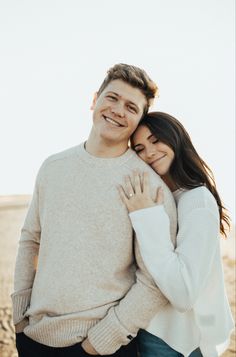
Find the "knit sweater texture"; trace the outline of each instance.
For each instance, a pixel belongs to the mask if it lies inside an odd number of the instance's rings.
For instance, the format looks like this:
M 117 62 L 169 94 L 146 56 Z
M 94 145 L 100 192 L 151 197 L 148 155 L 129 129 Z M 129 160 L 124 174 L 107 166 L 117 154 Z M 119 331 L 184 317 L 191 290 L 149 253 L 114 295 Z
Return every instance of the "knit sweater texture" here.
M 88 337 L 91 343 L 98 353 L 102 355 L 111 354 L 130 341 L 137 333 L 140 328 L 146 328 L 152 317 L 167 304 L 167 300 L 157 287 L 143 264 L 127 210 L 119 196 L 117 185 L 122 184 L 125 176 L 135 169 L 149 172 L 154 198 L 156 193 L 156 188 L 161 185 L 164 189 L 165 199 L 165 208 L 169 218 L 171 227 L 171 239 L 175 240 L 176 230 L 176 210 L 174 201 L 171 193 L 161 179 L 129 148 L 122 156 L 114 158 L 100 158 L 92 156 L 84 148 L 84 144 L 80 145 L 52 156 L 45 161 L 39 171 L 31 203 L 25 221 L 20 238 L 15 270 L 14 291 L 12 295 L 14 324 L 21 322 L 25 325 L 24 333 L 32 339 L 48 346 L 59 347 L 69 346 L 79 342 Z M 34 265 L 37 257 L 37 266 Z
M 130 215 L 140 246 L 141 253 L 147 268 L 164 295 L 168 298 L 169 302 L 161 311 L 155 315 L 147 328 L 148 331 L 162 339 L 174 349 L 186 357 L 190 355 L 192 351 L 200 347 L 203 357 L 215 357 L 223 353 L 229 345 L 229 338 L 234 326 L 234 324 L 225 289 L 220 252 L 219 213 L 215 198 L 206 187 L 202 186 L 191 190 L 178 190 L 173 193 L 176 200 L 178 216 L 178 231 L 176 245 L 172 241 L 169 228 L 169 218 L 162 204 L 152 208 L 139 210 L 132 213 Z

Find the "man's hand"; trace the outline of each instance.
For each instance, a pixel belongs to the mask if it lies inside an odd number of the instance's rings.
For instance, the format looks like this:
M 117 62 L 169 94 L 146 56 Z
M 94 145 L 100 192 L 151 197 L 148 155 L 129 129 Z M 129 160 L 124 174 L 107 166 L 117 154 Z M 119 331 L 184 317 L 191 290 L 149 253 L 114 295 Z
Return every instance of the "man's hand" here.
M 81 345 L 85 352 L 91 355 L 98 355 L 97 351 L 96 351 L 90 343 L 87 337 L 82 343 L 82 345 Z

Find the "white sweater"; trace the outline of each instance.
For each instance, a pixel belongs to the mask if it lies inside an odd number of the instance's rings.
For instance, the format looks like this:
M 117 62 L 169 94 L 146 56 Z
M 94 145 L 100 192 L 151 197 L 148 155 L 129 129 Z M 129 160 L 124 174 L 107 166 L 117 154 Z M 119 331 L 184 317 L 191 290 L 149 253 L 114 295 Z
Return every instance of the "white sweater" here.
M 178 190 L 173 193 L 177 204 L 178 222 L 177 247 L 171 242 L 169 230 L 169 219 L 162 205 L 136 211 L 131 213 L 130 217 L 140 245 L 141 253 L 147 268 L 153 277 L 157 285 L 170 302 L 165 308 L 154 317 L 146 330 L 162 339 L 174 349 L 187 356 L 199 346 L 204 357 L 214 357 L 219 355 L 227 348 L 230 334 L 234 326 L 225 290 L 220 251 L 219 218 L 218 207 L 213 196 L 207 188 L 199 187 L 188 191 L 184 190 Z
M 13 323 L 25 322 L 24 333 L 32 339 L 48 346 L 61 347 L 73 345 L 88 336 L 90 341 L 100 355 L 113 354 L 122 345 L 126 345 L 137 332 L 139 328 L 146 328 L 152 317 L 167 301 L 145 269 L 137 251 L 136 259 L 138 270 L 135 264 L 133 250 L 134 246 L 132 226 L 126 209 L 119 196 L 117 186 L 123 182 L 125 175 L 130 174 L 134 169 L 149 170 L 153 188 L 162 185 L 166 193 L 165 206 L 170 216 L 173 235 L 175 237 L 176 223 L 176 207 L 171 193 L 159 177 L 131 150 L 116 158 L 97 158 L 85 151 L 83 144 L 52 156 L 46 160 L 39 171 L 31 204 L 22 230 L 16 264 L 13 300 Z M 36 272 L 34 267 L 35 256 L 38 256 L 38 264 Z

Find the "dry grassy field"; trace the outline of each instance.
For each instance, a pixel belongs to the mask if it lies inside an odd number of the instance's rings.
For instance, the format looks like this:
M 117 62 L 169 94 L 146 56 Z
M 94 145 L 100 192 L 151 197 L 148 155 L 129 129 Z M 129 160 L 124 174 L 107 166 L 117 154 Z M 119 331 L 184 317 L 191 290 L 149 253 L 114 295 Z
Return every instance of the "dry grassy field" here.
M 15 259 L 20 231 L 26 212 L 29 200 L 29 196 L 0 196 L 0 357 L 16 357 L 17 355 L 14 345 L 14 330 L 11 317 L 12 317 L 11 302 L 10 295 L 13 289 L 13 276 Z M 235 256 L 234 233 L 231 233 L 231 237 L 226 241 L 222 241 L 222 252 L 224 267 L 227 290 L 228 295 L 233 313 L 235 318 Z M 231 357 L 235 356 L 236 349 L 235 334 L 234 334 L 231 339 L 230 347 L 223 357 Z

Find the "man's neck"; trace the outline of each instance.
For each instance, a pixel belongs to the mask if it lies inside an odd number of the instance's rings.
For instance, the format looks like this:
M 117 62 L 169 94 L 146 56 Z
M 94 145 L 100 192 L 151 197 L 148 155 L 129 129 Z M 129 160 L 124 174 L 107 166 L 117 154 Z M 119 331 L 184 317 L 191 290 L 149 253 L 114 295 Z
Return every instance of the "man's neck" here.
M 113 144 L 115 143 L 113 142 L 104 141 L 102 138 L 93 137 L 95 136 L 91 134 L 93 133 L 90 133 L 89 137 L 85 144 L 85 148 L 87 152 L 96 157 L 107 158 L 113 158 L 118 157 L 122 155 L 127 151 L 128 147 L 128 143 Z

